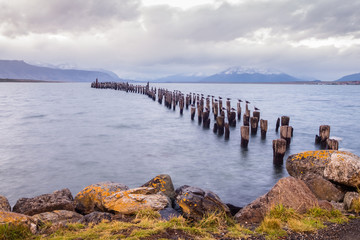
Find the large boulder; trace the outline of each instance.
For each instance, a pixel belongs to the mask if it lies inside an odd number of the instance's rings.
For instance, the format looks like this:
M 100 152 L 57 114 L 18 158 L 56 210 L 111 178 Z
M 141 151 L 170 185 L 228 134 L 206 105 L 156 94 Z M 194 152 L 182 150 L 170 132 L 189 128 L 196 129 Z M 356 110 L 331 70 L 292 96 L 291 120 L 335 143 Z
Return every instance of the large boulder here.
M 74 211 L 74 207 L 73 196 L 68 188 L 56 191 L 50 194 L 45 194 L 32 198 L 22 198 L 18 200 L 13 208 L 13 212 L 21 213 L 27 215 L 31 216 L 40 213 L 46 212 L 50 212 L 56 210 L 65 210 Z
M 106 211 L 103 205 L 103 199 L 113 194 L 121 191 L 128 190 L 127 186 L 123 184 L 111 182 L 102 182 L 88 186 L 78 193 L 75 197 L 75 203 L 76 211 L 80 213 L 85 215 L 95 211 Z
M 0 196 L 0 211 L 11 211 L 11 207 L 7 198 L 1 195 Z
M 354 210 L 359 211 L 359 209 L 354 209 L 354 201 L 359 201 L 360 198 L 359 193 L 355 192 L 348 192 L 345 194 L 344 201 L 344 206 L 345 210 L 353 211 Z
M 0 211 L 0 225 L 6 224 L 21 225 L 25 226 L 34 234 L 36 233 L 38 229 L 37 230 L 38 223 L 36 220 L 29 216 L 17 213 L 5 211 Z
M 303 175 L 311 173 L 322 177 L 330 181 L 334 182 L 338 184 L 345 185 L 351 187 L 356 187 L 360 186 L 360 157 L 356 155 L 349 152 L 332 150 L 320 150 L 318 151 L 309 151 L 296 154 L 289 156 L 286 162 L 286 168 L 289 174 L 294 177 L 302 178 L 302 174 Z
M 243 224 L 252 223 L 258 223 L 262 221 L 267 213 L 271 210 L 271 208 L 281 204 L 285 207 L 294 209 L 300 213 L 304 213 L 309 209 L 313 207 L 318 206 L 318 201 L 316 197 L 306 185 L 302 180 L 291 177 L 287 177 L 279 180 L 269 192 L 253 201 L 253 202 L 246 206 L 240 211 L 235 215 L 235 219 L 239 222 Z
M 329 181 L 318 175 L 313 174 L 304 175 L 302 179 L 314 194 L 319 200 L 323 200 L 339 202 L 343 200 L 344 196 L 345 193 L 340 190 L 333 184 Z
M 176 202 L 180 207 L 185 217 L 196 220 L 200 220 L 205 214 L 210 213 L 217 212 L 219 213 L 224 212 L 230 215 L 230 211 L 227 205 L 223 203 L 219 197 L 214 193 L 210 191 L 205 191 L 199 188 L 185 185 L 176 190 Z
M 54 210 L 56 211 L 49 212 L 45 212 L 38 214 L 32 216 L 32 218 L 38 221 L 45 222 L 50 222 L 54 224 L 63 224 L 71 222 L 76 222 L 82 218 L 83 216 L 73 211 L 63 210 Z
M 156 191 L 164 193 L 167 196 L 172 199 L 175 197 L 175 193 L 173 184 L 170 176 L 166 174 L 161 174 L 150 180 L 148 182 L 141 186 L 142 187 L 150 187 L 155 189 Z
M 130 214 L 134 214 L 139 211 L 145 209 L 152 209 L 156 211 L 163 209 L 171 205 L 170 199 L 162 193 L 153 188 L 145 187 L 139 187 L 141 188 L 130 189 L 130 190 L 118 192 L 110 196 L 106 197 L 103 201 L 103 205 L 107 211 L 111 212 L 124 214 L 128 215 Z

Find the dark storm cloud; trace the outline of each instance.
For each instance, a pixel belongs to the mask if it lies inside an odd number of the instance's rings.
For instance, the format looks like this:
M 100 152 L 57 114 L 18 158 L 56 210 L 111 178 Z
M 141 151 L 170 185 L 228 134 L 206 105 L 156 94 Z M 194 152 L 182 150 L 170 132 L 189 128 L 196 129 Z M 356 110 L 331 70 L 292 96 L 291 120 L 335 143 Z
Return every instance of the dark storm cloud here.
M 192 39 L 198 41 L 227 41 L 242 37 L 247 37 L 259 29 L 267 28 L 271 30 L 272 34 L 288 34 L 291 38 L 298 39 L 310 37 L 314 37 L 325 38 L 331 36 L 336 36 L 357 33 L 360 29 L 360 15 L 353 9 L 360 9 L 360 1 L 349 1 L 328 0 L 324 1 L 249 1 L 239 4 L 222 3 L 219 7 L 209 6 L 205 6 L 192 9 L 185 11 L 178 9 L 164 6 L 151 8 L 144 12 L 145 22 L 150 30 L 167 37 Z
M 10 36 L 25 35 L 31 33 L 81 32 L 88 31 L 92 29 L 99 29 L 112 27 L 114 23 L 131 20 L 135 19 L 138 15 L 139 0 L 108 0 L 104 1 L 98 0 L 53 0 L 49 1 L 37 0 L 13 0 L 11 1 L 0 1 L 1 14 L 0 15 L 0 29 L 3 34 Z

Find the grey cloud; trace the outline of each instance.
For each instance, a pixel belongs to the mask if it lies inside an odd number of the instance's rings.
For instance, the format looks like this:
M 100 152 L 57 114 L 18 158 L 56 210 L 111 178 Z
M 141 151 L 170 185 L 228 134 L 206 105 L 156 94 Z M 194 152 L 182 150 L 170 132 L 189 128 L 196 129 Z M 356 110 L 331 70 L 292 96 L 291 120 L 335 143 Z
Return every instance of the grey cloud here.
M 257 29 L 267 28 L 271 29 L 272 34 L 286 34 L 296 39 L 301 39 L 309 37 L 313 37 L 326 38 L 330 36 L 335 36 L 355 33 L 360 30 L 360 15 L 353 9 L 360 9 L 360 1 L 348 1 L 330 0 L 312 1 L 309 0 L 305 1 L 248 1 L 241 4 L 233 5 L 225 2 L 218 7 L 206 6 L 196 8 L 185 11 L 164 6 L 151 8 L 144 11 L 145 22 L 150 30 L 165 37 L 174 38 L 184 38 L 199 41 L 229 41 L 237 38 L 250 36 Z
M 139 12 L 140 0 L 108 0 L 104 1 L 98 0 L 53 0 L 49 1 L 45 0 L 15 0 L 11 1 L 1 0 L 0 5 L 2 12 L 0 16 L 0 31 L 5 35 L 11 36 L 24 35 L 31 33 L 52 33 L 65 32 L 74 33 L 87 31 L 98 28 L 99 29 L 112 27 L 113 23 L 117 23 L 123 21 L 127 21 L 135 19 L 139 16 Z

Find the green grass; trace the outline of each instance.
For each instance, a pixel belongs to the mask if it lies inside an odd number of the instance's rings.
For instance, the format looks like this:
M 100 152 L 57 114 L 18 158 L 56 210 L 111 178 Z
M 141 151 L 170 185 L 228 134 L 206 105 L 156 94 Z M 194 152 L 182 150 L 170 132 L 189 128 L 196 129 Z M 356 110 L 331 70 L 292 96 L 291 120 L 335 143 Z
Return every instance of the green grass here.
M 233 219 L 224 213 L 213 213 L 205 215 L 200 221 L 190 221 L 181 216 L 173 218 L 168 221 L 162 220 L 158 212 L 150 210 L 143 210 L 137 213 L 133 220 L 129 219 L 129 222 L 115 221 L 112 222 L 104 221 L 96 225 L 91 224 L 87 226 L 79 223 L 70 223 L 65 226 L 60 226 L 56 227 L 49 223 L 45 223 L 40 229 L 41 233 L 33 236 L 25 226 L 0 225 L 0 240 L 25 239 L 51 239 L 55 240 L 80 239 L 86 240 L 105 239 L 123 239 L 132 240 L 154 238 L 160 238 L 166 236 L 170 233 L 175 233 L 179 236 L 188 239 L 215 239 L 220 237 L 234 239 L 243 239 L 253 235 L 263 234 L 267 239 L 277 239 L 286 236 L 289 230 L 296 232 L 312 232 L 326 227 L 325 222 L 343 223 L 349 220 L 338 210 L 329 211 L 318 208 L 313 208 L 304 214 L 299 214 L 295 210 L 287 208 L 282 205 L 277 205 L 271 209 L 262 222 L 253 232 L 237 223 Z
M 27 226 L 23 225 L 2 224 L 1 224 L 0 225 L 0 239 L 3 240 L 9 240 L 26 239 L 31 237 L 32 235 L 30 231 Z

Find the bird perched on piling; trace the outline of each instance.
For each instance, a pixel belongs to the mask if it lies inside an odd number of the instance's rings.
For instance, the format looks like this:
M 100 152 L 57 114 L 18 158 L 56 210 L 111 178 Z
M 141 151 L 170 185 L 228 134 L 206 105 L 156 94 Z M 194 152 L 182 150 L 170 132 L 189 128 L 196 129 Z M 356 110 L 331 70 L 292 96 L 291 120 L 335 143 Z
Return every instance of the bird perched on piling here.
M 228 101 L 232 99 L 231 98 L 227 98 Z
M 244 102 L 240 99 L 238 99 L 239 102 Z
M 250 102 L 246 100 L 244 101 L 248 104 L 250 104 Z
M 218 98 L 221 100 L 222 100 L 222 97 L 219 96 Z
M 254 109 L 255 111 L 260 110 L 260 109 L 254 106 Z
M 235 107 L 234 109 L 232 106 L 231 111 L 235 111 Z

